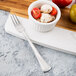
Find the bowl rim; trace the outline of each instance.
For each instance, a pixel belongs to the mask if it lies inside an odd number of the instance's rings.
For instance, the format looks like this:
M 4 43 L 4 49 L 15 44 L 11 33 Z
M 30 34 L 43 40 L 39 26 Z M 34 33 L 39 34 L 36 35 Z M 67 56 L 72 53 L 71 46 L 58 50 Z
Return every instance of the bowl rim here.
M 31 10 L 34 4 L 43 2 L 43 1 L 43 0 L 39 1 L 35 1 L 32 3 L 30 5 L 28 9 L 28 14 L 30 18 L 31 16 L 31 18 L 34 22 L 39 24 L 42 25 L 47 25 L 52 24 L 58 22 L 58 20 L 59 20 L 61 16 L 61 12 L 59 8 L 56 4 L 51 1 L 44 1 L 45 2 L 47 2 L 47 5 L 49 3 L 55 6 L 58 11 L 57 12 L 57 16 L 55 20 L 49 23 L 42 23 L 33 18 L 33 16 L 31 14 Z

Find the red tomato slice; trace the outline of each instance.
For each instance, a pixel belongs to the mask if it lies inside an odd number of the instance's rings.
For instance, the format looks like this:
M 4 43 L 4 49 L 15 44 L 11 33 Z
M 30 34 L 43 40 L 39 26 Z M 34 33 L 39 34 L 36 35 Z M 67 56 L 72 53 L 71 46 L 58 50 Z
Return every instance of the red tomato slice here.
M 33 17 L 33 18 L 37 19 L 41 17 L 41 13 L 39 8 L 33 8 L 33 11 L 32 9 L 31 13 Z
M 57 10 L 53 7 L 52 8 L 52 12 L 50 14 L 54 16 L 57 14 Z

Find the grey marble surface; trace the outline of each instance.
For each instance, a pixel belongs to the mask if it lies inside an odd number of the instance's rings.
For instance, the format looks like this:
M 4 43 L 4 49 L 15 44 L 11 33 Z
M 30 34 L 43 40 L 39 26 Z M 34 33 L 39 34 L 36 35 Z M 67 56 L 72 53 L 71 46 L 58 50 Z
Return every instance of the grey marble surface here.
M 76 56 L 75 56 L 68 54 L 60 52 L 47 48 L 46 48 L 42 46 L 36 45 L 37 48 L 42 56 L 52 68 L 49 72 L 45 73 L 43 73 L 41 69 L 35 56 L 34 55 L 32 50 L 30 46 L 27 41 L 25 41 L 21 39 L 15 37 L 11 35 L 6 33 L 4 29 L 4 26 L 8 17 L 9 13 L 10 12 L 7 12 L 0 10 L 0 76 L 76 76 Z

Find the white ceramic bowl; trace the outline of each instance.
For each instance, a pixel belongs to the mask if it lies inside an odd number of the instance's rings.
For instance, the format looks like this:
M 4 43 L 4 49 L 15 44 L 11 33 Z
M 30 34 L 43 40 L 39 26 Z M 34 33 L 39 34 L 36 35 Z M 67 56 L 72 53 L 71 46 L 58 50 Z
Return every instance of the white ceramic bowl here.
M 30 25 L 32 29 L 33 27 L 36 31 L 45 32 L 52 30 L 55 26 L 59 20 L 61 16 L 61 13 L 59 7 L 57 5 L 50 1 L 44 1 L 40 0 L 42 1 L 36 1 L 31 4 L 28 9 L 29 20 L 34 23 L 32 24 L 34 25 Z M 35 19 L 32 17 L 31 12 L 34 7 L 40 7 L 44 4 L 48 4 L 56 8 L 57 10 L 57 15 L 55 20 L 49 23 L 43 23 L 39 22 Z

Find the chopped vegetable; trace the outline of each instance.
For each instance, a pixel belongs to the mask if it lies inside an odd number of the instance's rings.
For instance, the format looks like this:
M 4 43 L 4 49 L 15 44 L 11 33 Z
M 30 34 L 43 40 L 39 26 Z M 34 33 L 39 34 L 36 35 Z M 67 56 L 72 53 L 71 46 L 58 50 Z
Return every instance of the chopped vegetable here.
M 32 12 L 31 13 L 34 18 L 37 19 L 41 17 L 41 13 L 39 8 L 33 8 Z
M 50 14 L 54 16 L 57 14 L 57 10 L 53 7 L 51 8 L 53 9 L 52 12 Z

